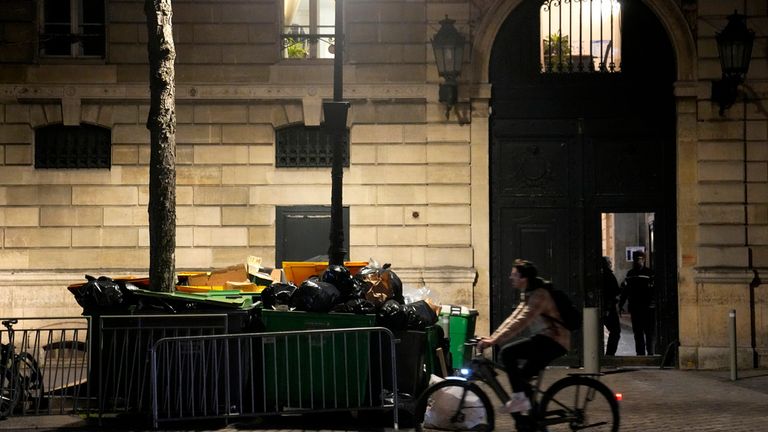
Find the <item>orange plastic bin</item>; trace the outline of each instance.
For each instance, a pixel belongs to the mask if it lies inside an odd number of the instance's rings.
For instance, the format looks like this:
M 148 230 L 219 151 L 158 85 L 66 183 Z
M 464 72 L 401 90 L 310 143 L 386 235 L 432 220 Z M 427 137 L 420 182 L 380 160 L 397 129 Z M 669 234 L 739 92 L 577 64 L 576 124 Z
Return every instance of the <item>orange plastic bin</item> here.
M 287 281 L 298 285 L 312 276 L 319 276 L 325 271 L 328 266 L 328 262 L 306 262 L 284 261 L 282 264 L 285 275 Z M 368 265 L 368 262 L 352 261 L 345 261 L 344 265 L 350 272 L 353 276 L 358 273 L 360 269 Z

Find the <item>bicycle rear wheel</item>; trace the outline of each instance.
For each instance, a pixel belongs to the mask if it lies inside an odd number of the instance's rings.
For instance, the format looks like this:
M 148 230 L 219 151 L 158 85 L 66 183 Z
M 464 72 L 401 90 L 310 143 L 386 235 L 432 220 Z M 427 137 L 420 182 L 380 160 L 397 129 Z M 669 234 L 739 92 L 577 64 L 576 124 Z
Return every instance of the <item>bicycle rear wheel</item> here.
M 32 355 L 28 353 L 19 354 L 18 375 L 20 377 L 22 390 L 20 399 L 16 409 L 26 413 L 30 413 L 39 414 L 41 410 L 45 409 L 44 399 L 45 393 L 42 372 L 38 363 Z
M 609 388 L 601 382 L 587 376 L 570 376 L 559 380 L 546 390 L 541 399 L 537 416 L 541 430 L 551 432 L 582 430 L 586 429 L 597 432 L 617 432 L 619 428 L 619 408 L 617 400 Z
M 486 393 L 474 383 L 463 380 L 448 378 L 427 388 L 418 401 L 414 412 L 415 430 L 420 431 L 460 430 L 471 431 L 492 431 L 495 425 L 494 410 L 490 400 Z

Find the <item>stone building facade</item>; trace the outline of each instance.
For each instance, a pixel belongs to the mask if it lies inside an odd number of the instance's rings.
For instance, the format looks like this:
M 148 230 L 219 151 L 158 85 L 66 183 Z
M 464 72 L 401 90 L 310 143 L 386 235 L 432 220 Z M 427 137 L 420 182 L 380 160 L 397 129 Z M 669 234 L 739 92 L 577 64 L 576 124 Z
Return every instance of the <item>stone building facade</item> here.
M 479 310 L 478 334 L 489 331 L 492 298 L 489 104 L 493 95 L 488 76 L 492 45 L 505 20 L 524 0 L 439 1 L 435 0 L 345 0 L 344 100 L 350 100 L 350 163 L 344 174 L 344 205 L 349 207 L 350 258 L 390 262 L 408 286 L 428 285 L 441 302 L 469 305 Z M 148 224 L 147 220 L 149 137 L 145 126 L 148 110 L 146 23 L 141 0 L 106 0 L 104 56 L 49 56 L 41 50 L 44 1 L 4 0 L 0 5 L 0 279 L 0 315 L 33 316 L 72 315 L 81 312 L 64 287 L 88 274 L 144 274 L 148 266 Z M 275 131 L 290 125 L 320 126 L 321 104 L 332 96 L 333 61 L 325 58 L 285 58 L 281 36 L 285 5 L 279 0 L 174 0 L 173 24 L 176 49 L 177 270 L 204 269 L 240 262 L 248 255 L 260 255 L 267 265 L 275 265 L 277 207 L 330 204 L 330 172 L 327 168 L 276 168 Z M 676 257 L 680 368 L 713 368 L 727 366 L 727 311 L 737 309 L 741 362 L 751 359 L 748 249 L 757 272 L 768 275 L 768 7 L 764 1 L 682 0 L 643 0 L 666 31 L 675 56 L 676 156 Z M 36 129 L 58 123 L 66 126 L 93 125 L 110 130 L 110 169 L 35 169 Z M 746 5 L 749 25 L 756 34 L 750 69 L 743 88 L 750 101 L 735 104 L 721 117 L 711 98 L 711 82 L 721 75 L 714 35 L 725 26 L 725 16 Z M 456 20 L 456 26 L 467 38 L 467 54 L 460 79 L 458 104 L 448 117 L 438 98 L 438 77 L 430 42 L 445 15 Z M 755 288 L 756 349 L 763 367 L 768 361 L 768 287 Z

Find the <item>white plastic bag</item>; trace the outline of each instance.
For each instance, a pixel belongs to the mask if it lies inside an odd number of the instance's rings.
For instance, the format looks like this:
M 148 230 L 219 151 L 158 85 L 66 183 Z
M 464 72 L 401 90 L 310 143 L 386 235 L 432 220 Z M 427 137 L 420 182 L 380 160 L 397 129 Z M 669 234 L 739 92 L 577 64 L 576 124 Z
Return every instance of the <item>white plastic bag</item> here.
M 458 386 L 449 386 L 432 393 L 428 401 L 424 417 L 424 428 L 437 428 L 447 430 L 468 430 L 482 424 L 487 424 L 486 410 L 481 401 L 475 393 L 469 392 L 465 395 L 462 411 L 463 419 L 460 419 L 460 423 L 450 421 L 456 412 L 462 397 L 463 389 Z M 433 374 L 430 380 L 430 385 L 443 380 Z

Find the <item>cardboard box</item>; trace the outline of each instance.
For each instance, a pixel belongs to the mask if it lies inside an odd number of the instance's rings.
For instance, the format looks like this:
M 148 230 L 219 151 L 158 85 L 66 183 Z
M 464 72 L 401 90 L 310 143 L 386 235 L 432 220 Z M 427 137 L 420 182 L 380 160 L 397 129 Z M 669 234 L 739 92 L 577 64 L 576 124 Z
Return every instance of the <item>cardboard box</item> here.
M 245 264 L 240 264 L 214 270 L 210 272 L 202 273 L 195 275 L 190 275 L 188 278 L 188 285 L 197 286 L 225 286 L 227 282 L 248 282 L 248 275 Z

